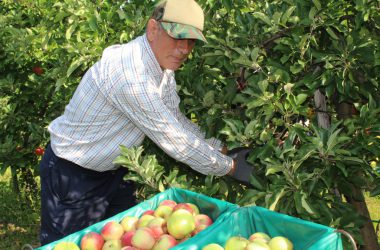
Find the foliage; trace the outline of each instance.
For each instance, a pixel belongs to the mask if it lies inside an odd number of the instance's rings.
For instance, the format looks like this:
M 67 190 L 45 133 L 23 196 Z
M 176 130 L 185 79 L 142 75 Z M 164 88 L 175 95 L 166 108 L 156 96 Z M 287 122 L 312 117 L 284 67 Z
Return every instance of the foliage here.
M 102 1 L 98 3 L 94 1 L 42 1 L 1 1 L 0 6 L 0 90 L 2 94 L 0 98 L 1 105 L 0 122 L 0 172 L 3 173 L 11 166 L 15 177 L 18 172 L 23 172 L 23 176 L 38 175 L 38 161 L 41 157 L 35 154 L 36 148 L 45 146 L 49 138 L 47 127 L 50 122 L 62 113 L 86 68 L 100 58 L 103 49 L 112 44 L 125 42 L 142 32 L 149 9 L 149 4 L 143 10 L 132 4 L 127 4 L 122 1 Z M 32 177 L 20 181 L 21 185 L 29 179 L 33 188 L 29 189 L 35 198 L 37 190 Z M 14 180 L 16 191 L 19 187 L 18 181 Z M 132 18 L 141 16 L 146 18 Z
M 130 172 L 125 177 L 126 180 L 132 180 L 138 185 L 137 196 L 139 200 L 145 200 L 170 187 L 176 187 L 208 195 L 217 198 L 225 200 L 231 200 L 237 203 L 236 194 L 241 193 L 241 187 L 237 186 L 233 193 L 229 192 L 228 182 L 224 179 L 213 176 L 204 176 L 193 171 L 184 170 L 183 167 L 173 164 L 167 164 L 166 166 L 162 166 L 153 154 L 143 154 L 143 146 L 130 148 L 132 149 L 121 146 L 121 155 L 116 158 L 114 162 L 116 164 L 128 168 Z

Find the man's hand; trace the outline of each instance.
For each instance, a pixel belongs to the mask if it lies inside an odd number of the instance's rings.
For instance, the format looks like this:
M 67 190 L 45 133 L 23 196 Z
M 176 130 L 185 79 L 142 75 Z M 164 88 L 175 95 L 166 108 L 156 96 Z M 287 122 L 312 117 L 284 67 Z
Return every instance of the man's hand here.
M 227 155 L 234 159 L 234 165 L 230 173 L 229 174 L 235 179 L 245 184 L 246 185 L 250 185 L 249 182 L 250 177 L 253 171 L 253 166 L 249 164 L 246 160 L 248 156 L 248 155 L 251 151 L 251 149 L 247 148 L 239 147 L 241 148 L 236 148 L 228 152 Z

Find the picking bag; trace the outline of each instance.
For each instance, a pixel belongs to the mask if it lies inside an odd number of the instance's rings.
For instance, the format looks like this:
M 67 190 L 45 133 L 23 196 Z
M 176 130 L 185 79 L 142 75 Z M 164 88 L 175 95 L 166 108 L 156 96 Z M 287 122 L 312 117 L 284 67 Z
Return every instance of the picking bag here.
M 210 227 L 207 233 L 207 237 L 199 238 L 195 241 L 188 240 L 174 249 L 184 249 L 191 250 L 200 249 L 204 246 L 211 243 L 217 243 L 223 247 L 226 241 L 233 236 L 239 236 L 247 238 L 252 234 L 256 232 L 263 232 L 272 237 L 279 236 L 287 237 L 294 244 L 294 250 L 343 250 L 341 234 L 334 229 L 329 227 L 272 211 L 262 207 L 254 206 L 248 207 L 241 207 L 228 216 L 228 218 L 222 222 Z M 194 241 L 194 246 L 190 245 Z
M 200 239 L 209 236 L 208 232 L 212 227 L 222 223 L 225 219 L 229 217 L 232 212 L 239 208 L 234 204 L 207 196 L 202 194 L 178 188 L 170 188 L 139 204 L 123 212 L 88 227 L 82 230 L 69 235 L 61 239 L 40 247 L 35 250 L 53 250 L 55 245 L 62 241 L 67 242 L 73 242 L 80 246 L 81 237 L 90 232 L 95 232 L 99 233 L 105 224 L 110 221 L 115 221 L 119 222 L 126 216 L 133 216 L 140 217 L 146 210 L 155 209 L 157 208 L 160 202 L 170 199 L 175 201 L 178 203 L 192 203 L 198 206 L 200 213 L 207 214 L 213 220 L 213 224 L 188 240 L 171 249 L 189 249 L 187 242 L 193 245 Z

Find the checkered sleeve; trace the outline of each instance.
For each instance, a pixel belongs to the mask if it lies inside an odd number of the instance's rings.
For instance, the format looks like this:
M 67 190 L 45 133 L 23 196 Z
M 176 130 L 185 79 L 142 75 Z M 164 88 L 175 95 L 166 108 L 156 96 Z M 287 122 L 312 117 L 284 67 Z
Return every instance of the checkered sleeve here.
M 200 130 L 199 126 L 192 122 L 179 110 L 178 106 L 176 106 L 173 110 L 173 112 L 176 116 L 178 120 L 186 130 L 192 131 L 194 134 L 203 139 L 211 146 L 216 149 L 220 151 L 221 151 L 222 147 L 222 142 L 216 138 L 212 137 L 212 138 L 205 139 L 205 133 Z

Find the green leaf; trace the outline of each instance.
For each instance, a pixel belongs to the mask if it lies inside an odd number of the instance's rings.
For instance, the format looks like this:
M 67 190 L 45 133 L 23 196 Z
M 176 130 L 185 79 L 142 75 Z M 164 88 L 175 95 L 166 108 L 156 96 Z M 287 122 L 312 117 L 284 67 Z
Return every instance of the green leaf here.
M 282 190 L 281 188 L 281 191 L 276 193 L 275 198 L 275 200 L 270 204 L 269 209 L 273 211 L 274 211 L 279 201 L 285 194 L 286 192 L 284 187 Z
M 312 0 L 312 1 L 314 5 L 317 9 L 318 11 L 321 10 L 321 2 L 320 4 L 319 0 Z
M 281 172 L 283 170 L 283 166 L 281 165 L 277 165 L 279 166 L 273 166 L 267 167 L 266 176 L 277 173 L 277 172 Z
M 72 24 L 74 25 L 69 26 L 69 27 L 66 31 L 66 32 L 65 36 L 67 40 L 70 40 L 73 33 L 77 27 L 79 25 L 76 23 Z
M 308 95 L 306 94 L 298 94 L 296 98 L 296 104 L 299 105 L 303 104 L 306 100 L 308 97 Z
M 252 184 L 256 189 L 261 190 L 263 191 L 264 189 L 264 185 L 261 180 L 256 177 L 255 175 L 251 175 L 250 178 L 250 184 Z
M 70 77 L 71 75 L 76 69 L 82 65 L 84 61 L 84 57 L 80 57 L 79 59 L 72 61 L 72 62 L 69 67 L 66 74 L 67 77 Z
M 344 175 L 346 177 L 348 177 L 348 173 L 346 168 L 344 164 L 340 162 L 336 162 L 336 165 L 341 171 Z
M 380 185 L 378 186 L 377 186 L 372 190 L 370 192 L 370 196 L 373 197 L 380 195 Z
M 94 15 L 92 15 L 89 20 L 88 22 L 89 26 L 92 31 L 96 31 L 98 29 L 97 20 L 96 16 Z
M 232 63 L 237 64 L 243 65 L 251 68 L 255 66 L 254 65 L 252 61 L 251 61 L 246 57 L 239 57 L 239 58 L 232 61 Z
M 290 6 L 284 13 L 281 18 L 281 22 L 283 25 L 287 25 L 286 24 L 289 18 L 292 14 L 296 8 L 296 6 Z
M 326 27 L 326 30 L 327 32 L 330 36 L 331 37 L 335 40 L 338 40 L 339 39 L 335 33 L 330 27 Z
M 272 24 L 269 17 L 263 13 L 261 12 L 254 12 L 252 15 L 256 18 L 260 19 L 261 20 L 267 24 L 271 26 Z
M 312 7 L 309 12 L 309 15 L 308 16 L 310 20 L 313 20 L 317 11 L 315 7 Z
M 257 61 L 259 51 L 259 47 L 255 47 L 251 52 L 250 56 L 253 63 L 256 63 Z

